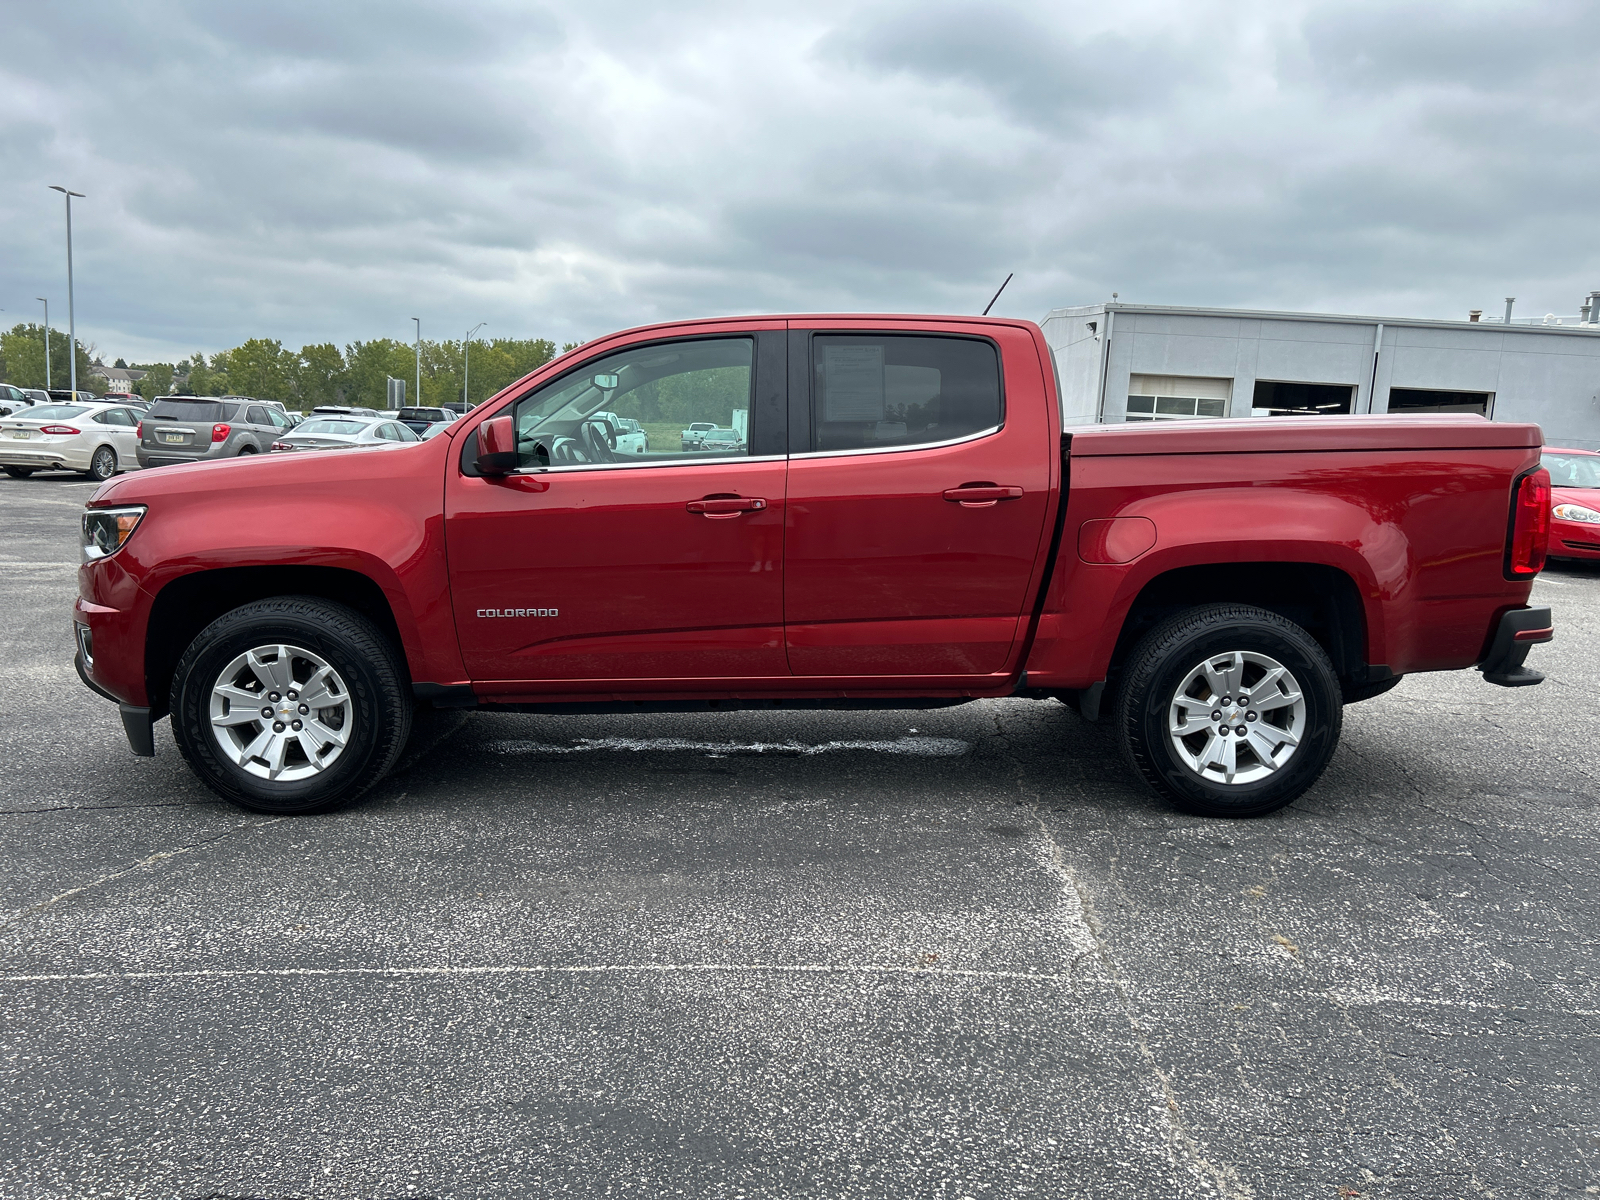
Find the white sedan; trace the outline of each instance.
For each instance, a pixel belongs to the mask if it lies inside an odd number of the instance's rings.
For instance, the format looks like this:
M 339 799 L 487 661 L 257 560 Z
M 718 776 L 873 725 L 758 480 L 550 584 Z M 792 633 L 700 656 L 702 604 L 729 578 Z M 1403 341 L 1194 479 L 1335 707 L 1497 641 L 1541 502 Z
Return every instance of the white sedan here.
M 41 470 L 69 470 L 81 472 L 100 483 L 122 470 L 137 469 L 137 455 L 139 413 L 124 404 L 99 402 L 41 404 L 0 420 L 0 469 L 13 478 L 25 478 Z

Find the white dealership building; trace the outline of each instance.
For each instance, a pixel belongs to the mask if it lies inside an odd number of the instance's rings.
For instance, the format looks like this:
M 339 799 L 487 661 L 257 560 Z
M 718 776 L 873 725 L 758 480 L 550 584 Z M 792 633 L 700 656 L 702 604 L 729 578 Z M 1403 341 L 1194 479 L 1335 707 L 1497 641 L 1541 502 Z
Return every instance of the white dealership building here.
M 1549 444 L 1600 450 L 1600 296 L 1592 296 L 1582 316 L 1528 321 L 1388 318 L 1110 303 L 1052 310 L 1041 323 L 1056 355 L 1068 424 L 1176 419 L 1353 413 L 1476 412 L 1495 420 L 1537 422 Z

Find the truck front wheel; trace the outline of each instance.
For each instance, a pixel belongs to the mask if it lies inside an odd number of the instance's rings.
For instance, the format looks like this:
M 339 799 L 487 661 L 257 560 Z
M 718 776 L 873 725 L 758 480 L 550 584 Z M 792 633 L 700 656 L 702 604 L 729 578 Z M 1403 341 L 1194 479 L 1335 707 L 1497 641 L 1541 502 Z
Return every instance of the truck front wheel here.
M 402 656 L 369 620 L 343 605 L 312 597 L 290 596 L 258 601 L 228 612 L 203 629 L 185 651 L 175 669 L 170 698 L 175 738 L 187 762 L 210 788 L 225 798 L 252 810 L 281 814 L 310 813 L 354 798 L 376 784 L 394 763 L 407 739 L 412 714 Z
M 1158 625 L 1139 642 L 1127 661 L 1115 711 L 1119 738 L 1128 762 L 1152 788 L 1187 811 L 1207 816 L 1258 816 L 1292 803 L 1318 779 L 1336 748 L 1342 723 L 1341 686 L 1326 652 L 1304 629 L 1275 613 L 1248 606 L 1218 604 L 1187 610 Z

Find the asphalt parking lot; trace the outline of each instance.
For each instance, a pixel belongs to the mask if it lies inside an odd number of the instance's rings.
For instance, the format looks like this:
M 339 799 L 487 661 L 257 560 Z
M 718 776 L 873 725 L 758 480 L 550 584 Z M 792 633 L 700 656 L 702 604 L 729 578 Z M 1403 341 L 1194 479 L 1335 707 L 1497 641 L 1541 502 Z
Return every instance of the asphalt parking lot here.
M 84 689 L 70 665 L 77 513 L 93 487 L 62 475 L 0 481 L 0 731 L 0 1016 L 0 1196 L 23 1197 L 937 1196 L 942 1197 L 1568 1197 L 1600 1193 L 1600 980 L 1596 967 L 1600 829 L 1600 568 L 1557 566 L 1535 588 L 1555 608 L 1559 639 L 1529 660 L 1551 677 L 1538 689 L 1497 690 L 1470 672 L 1407 679 L 1393 693 L 1347 710 L 1343 748 L 1318 787 L 1287 811 L 1247 823 L 1174 814 L 1125 772 L 1107 735 L 1054 703 L 986 702 L 947 711 L 627 717 L 444 714 L 421 724 L 402 768 L 350 811 L 274 820 L 219 803 L 185 769 L 162 723 L 153 761 L 130 756 L 113 707 Z

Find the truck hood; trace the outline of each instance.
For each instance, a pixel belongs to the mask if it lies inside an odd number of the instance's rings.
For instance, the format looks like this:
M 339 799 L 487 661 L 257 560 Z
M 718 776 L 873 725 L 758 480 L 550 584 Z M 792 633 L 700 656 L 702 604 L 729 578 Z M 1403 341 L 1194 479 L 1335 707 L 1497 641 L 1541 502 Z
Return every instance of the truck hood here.
M 261 454 L 151 468 L 116 476 L 99 488 L 87 503 L 92 507 L 120 504 L 146 503 L 168 497 L 213 494 L 220 499 L 236 494 L 262 494 L 344 481 L 348 486 L 359 487 L 364 477 L 375 481 L 390 478 L 395 472 L 394 455 L 436 455 L 441 470 L 451 444 L 447 438 L 436 438 L 429 442 L 387 444 L 293 453 Z

